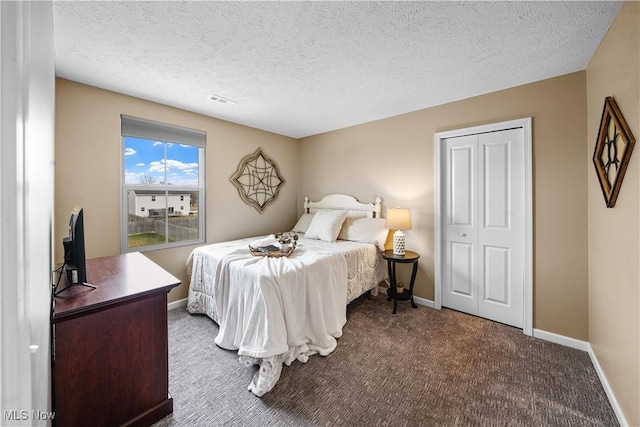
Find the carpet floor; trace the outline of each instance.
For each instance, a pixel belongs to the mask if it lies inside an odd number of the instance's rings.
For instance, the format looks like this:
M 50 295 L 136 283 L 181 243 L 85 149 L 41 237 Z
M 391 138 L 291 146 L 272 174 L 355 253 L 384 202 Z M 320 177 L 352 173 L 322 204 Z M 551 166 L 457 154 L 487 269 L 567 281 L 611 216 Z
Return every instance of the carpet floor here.
M 392 304 L 382 295 L 358 299 L 348 306 L 346 324 L 336 350 L 327 357 L 312 356 L 306 365 L 295 361 L 290 367 L 284 367 L 279 382 L 273 390 L 260 399 L 246 389 L 257 368 L 247 368 L 238 362 L 236 352 L 221 349 L 213 343 L 219 327 L 204 315 L 189 315 L 184 308 L 169 312 L 169 388 L 174 400 L 174 413 L 156 423 L 156 427 L 181 426 L 617 426 L 617 420 L 587 353 L 524 335 L 521 330 L 447 309 L 411 308 L 408 302 L 398 304 L 398 314 L 391 315 Z

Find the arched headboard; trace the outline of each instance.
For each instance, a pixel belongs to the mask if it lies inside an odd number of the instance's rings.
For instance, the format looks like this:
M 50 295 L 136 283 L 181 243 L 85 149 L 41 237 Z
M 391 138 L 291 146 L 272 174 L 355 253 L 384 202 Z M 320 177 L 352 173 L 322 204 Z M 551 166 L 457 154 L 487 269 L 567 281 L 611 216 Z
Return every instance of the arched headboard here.
M 354 197 L 349 195 L 337 193 L 326 195 L 319 201 L 310 201 L 309 197 L 305 195 L 304 204 L 304 213 L 313 213 L 319 209 L 328 209 L 347 210 L 347 216 L 356 218 L 361 217 L 380 218 L 382 206 L 380 197 L 376 197 L 375 203 L 363 203 L 359 201 Z

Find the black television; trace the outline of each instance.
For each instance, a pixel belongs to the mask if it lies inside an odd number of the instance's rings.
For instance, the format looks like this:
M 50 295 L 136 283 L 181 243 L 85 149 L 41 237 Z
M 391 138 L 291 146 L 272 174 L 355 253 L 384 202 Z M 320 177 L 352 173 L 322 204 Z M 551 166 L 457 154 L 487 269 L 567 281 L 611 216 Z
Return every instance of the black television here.
M 63 239 L 64 257 L 63 271 L 61 273 L 65 278 L 66 286 L 59 291 L 54 291 L 55 295 L 63 291 L 72 286 L 79 285 L 90 287 L 95 289 L 95 286 L 86 283 L 87 279 L 86 260 L 84 234 L 84 229 L 83 208 L 75 207 L 71 212 L 69 223 L 69 236 Z
M 68 285 L 78 284 L 86 282 L 86 262 L 84 238 L 84 230 L 83 209 L 76 207 L 71 211 L 69 222 L 69 236 L 63 239 L 63 243 L 65 255 L 64 263 L 65 265 L 65 272 Z

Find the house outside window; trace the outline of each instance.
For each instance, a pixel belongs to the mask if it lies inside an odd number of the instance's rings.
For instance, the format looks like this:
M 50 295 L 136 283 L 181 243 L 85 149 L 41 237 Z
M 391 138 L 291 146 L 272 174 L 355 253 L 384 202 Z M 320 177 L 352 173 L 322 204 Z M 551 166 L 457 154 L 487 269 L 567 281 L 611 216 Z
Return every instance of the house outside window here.
M 204 132 L 122 115 L 121 119 L 122 141 L 122 222 L 121 252 L 153 250 L 204 242 L 205 155 L 206 133 Z

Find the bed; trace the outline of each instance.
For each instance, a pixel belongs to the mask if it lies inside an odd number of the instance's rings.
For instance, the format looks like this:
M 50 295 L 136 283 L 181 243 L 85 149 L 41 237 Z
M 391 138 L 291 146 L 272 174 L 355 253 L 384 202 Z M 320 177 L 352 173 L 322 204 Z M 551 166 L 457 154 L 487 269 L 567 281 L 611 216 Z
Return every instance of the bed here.
M 214 343 L 223 348 L 238 351 L 240 363 L 260 366 L 248 387 L 258 397 L 272 390 L 279 378 L 283 364 L 289 365 L 296 360 L 305 363 L 310 355 L 319 354 L 325 356 L 334 351 L 346 320 L 346 305 L 366 292 L 377 293 L 378 284 L 387 278 L 387 268 L 380 254 L 384 247 L 388 231 L 384 227 L 384 221 L 380 216 L 382 200 L 378 197 L 374 203 L 362 203 L 349 195 L 333 194 L 314 202 L 305 197 L 303 214 L 292 231 L 299 236 L 295 250 L 287 257 L 254 256 L 249 249 L 277 243 L 273 235 L 260 236 L 202 246 L 192 252 L 187 262 L 187 272 L 190 277 L 187 310 L 193 314 L 205 314 L 218 324 L 219 331 Z

